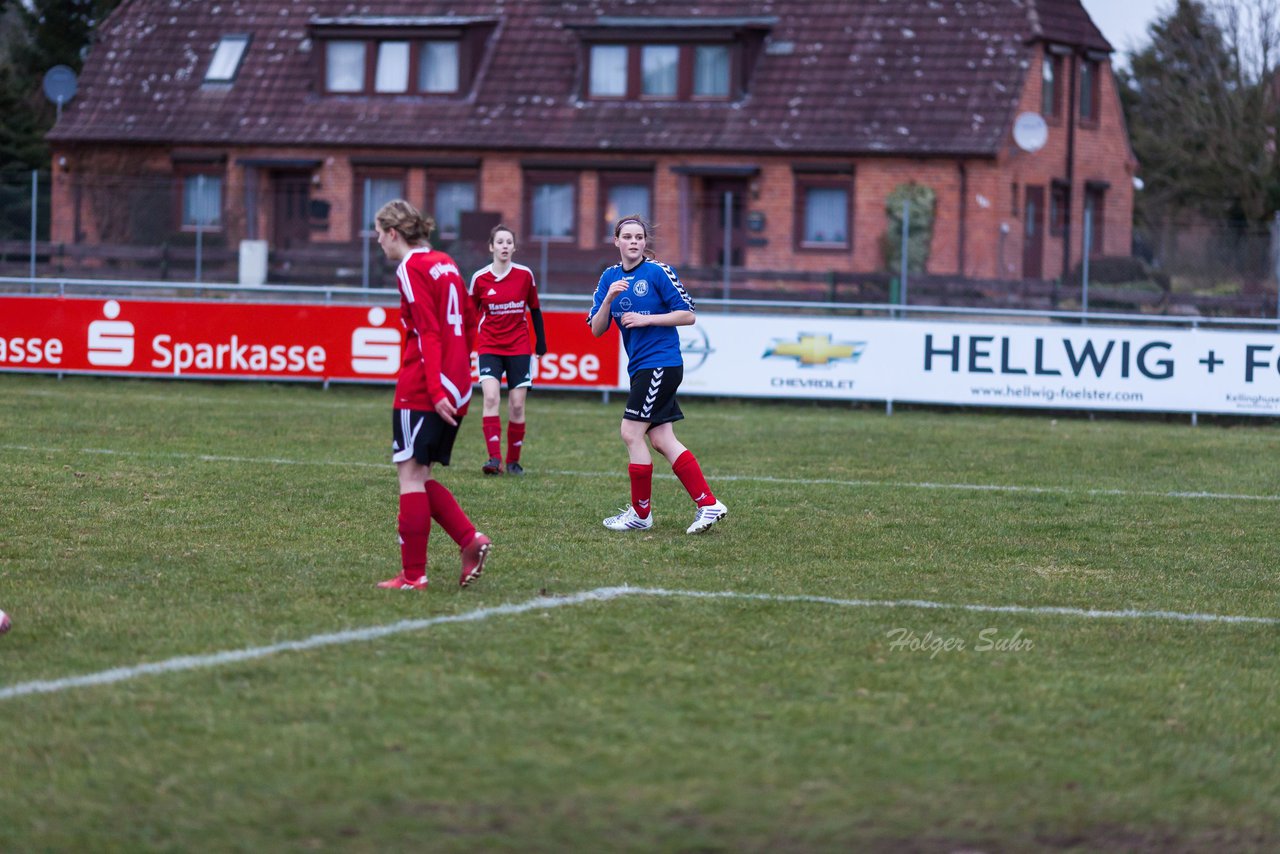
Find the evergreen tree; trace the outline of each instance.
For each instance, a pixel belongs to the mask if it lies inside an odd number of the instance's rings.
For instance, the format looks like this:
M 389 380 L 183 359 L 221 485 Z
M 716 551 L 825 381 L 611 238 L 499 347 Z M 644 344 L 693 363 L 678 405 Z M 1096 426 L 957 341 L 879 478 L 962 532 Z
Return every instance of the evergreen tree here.
M 43 74 L 56 65 L 67 65 L 79 74 L 96 26 L 121 0 L 33 0 L 26 4 L 13 0 L 0 0 L 0 177 L 0 240 L 30 236 L 31 170 L 48 173 L 50 154 L 44 138 L 56 120 L 56 107 L 43 95 Z M 46 180 L 39 206 L 47 225 L 48 186 Z

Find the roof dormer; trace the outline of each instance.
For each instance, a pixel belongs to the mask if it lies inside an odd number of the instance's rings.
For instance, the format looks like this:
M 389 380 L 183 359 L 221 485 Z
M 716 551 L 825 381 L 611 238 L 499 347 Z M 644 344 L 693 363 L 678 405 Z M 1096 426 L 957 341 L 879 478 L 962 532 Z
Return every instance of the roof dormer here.
M 318 54 L 318 91 L 325 95 L 414 96 L 451 97 L 465 96 L 472 90 L 486 45 L 498 22 L 494 17 L 354 16 L 310 19 L 310 35 Z
M 580 41 L 582 75 L 578 97 L 593 101 L 619 101 L 738 102 L 749 92 L 749 84 L 766 36 L 778 20 L 772 17 L 675 18 L 635 18 L 602 16 L 587 24 L 574 26 Z

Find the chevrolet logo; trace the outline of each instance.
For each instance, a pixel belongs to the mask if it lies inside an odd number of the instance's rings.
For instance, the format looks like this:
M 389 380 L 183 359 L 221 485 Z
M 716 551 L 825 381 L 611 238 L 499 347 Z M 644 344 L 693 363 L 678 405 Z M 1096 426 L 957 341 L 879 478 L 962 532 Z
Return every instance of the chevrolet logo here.
M 829 334 L 802 333 L 795 341 L 785 341 L 775 338 L 775 345 L 764 353 L 764 357 L 794 357 L 801 366 L 826 365 L 834 361 L 848 360 L 856 363 L 865 348 L 865 342 L 833 342 Z

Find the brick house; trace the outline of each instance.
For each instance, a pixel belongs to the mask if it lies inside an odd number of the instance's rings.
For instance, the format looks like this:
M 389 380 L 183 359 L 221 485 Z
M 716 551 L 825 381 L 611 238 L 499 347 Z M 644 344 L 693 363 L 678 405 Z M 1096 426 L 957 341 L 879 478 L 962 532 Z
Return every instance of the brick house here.
M 682 268 L 712 270 L 724 262 L 751 271 L 864 273 L 891 269 L 889 195 L 906 184 L 927 188 L 934 199 L 926 272 L 985 280 L 1055 279 L 1081 259 L 1087 210 L 1094 255 L 1129 255 L 1135 169 L 1105 41 L 1077 0 L 790 0 L 763 4 L 606 1 L 566 4 L 544 0 L 418 0 L 174 3 L 164 0 L 126 0 L 104 23 L 85 64 L 79 94 L 49 136 L 54 162 L 52 240 L 70 244 L 121 243 L 202 228 L 231 248 L 243 239 L 266 240 L 272 251 L 358 247 L 372 211 L 387 198 L 404 196 L 436 216 L 443 243 L 474 238 L 499 218 L 520 234 L 526 264 L 543 249 L 553 259 L 614 258 L 609 224 L 620 213 L 643 211 L 657 224 L 660 257 Z

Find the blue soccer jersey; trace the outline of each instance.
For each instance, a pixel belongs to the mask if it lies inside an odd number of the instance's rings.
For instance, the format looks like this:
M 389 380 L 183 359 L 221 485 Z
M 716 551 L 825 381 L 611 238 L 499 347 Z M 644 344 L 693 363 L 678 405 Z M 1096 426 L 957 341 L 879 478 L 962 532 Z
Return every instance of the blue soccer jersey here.
M 653 326 L 628 329 L 619 324 L 620 316 L 630 311 L 646 315 L 660 315 L 682 310 L 695 311 L 694 303 L 673 269 L 669 265 L 646 259 L 628 273 L 623 271 L 621 264 L 615 264 L 604 271 L 595 290 L 592 307 L 587 317 L 588 323 L 600 308 L 611 285 L 620 279 L 629 283 L 629 291 L 616 297 L 610 306 L 611 320 L 618 325 L 628 358 L 628 373 L 633 374 L 642 369 L 681 365 L 683 361 L 677 327 Z

